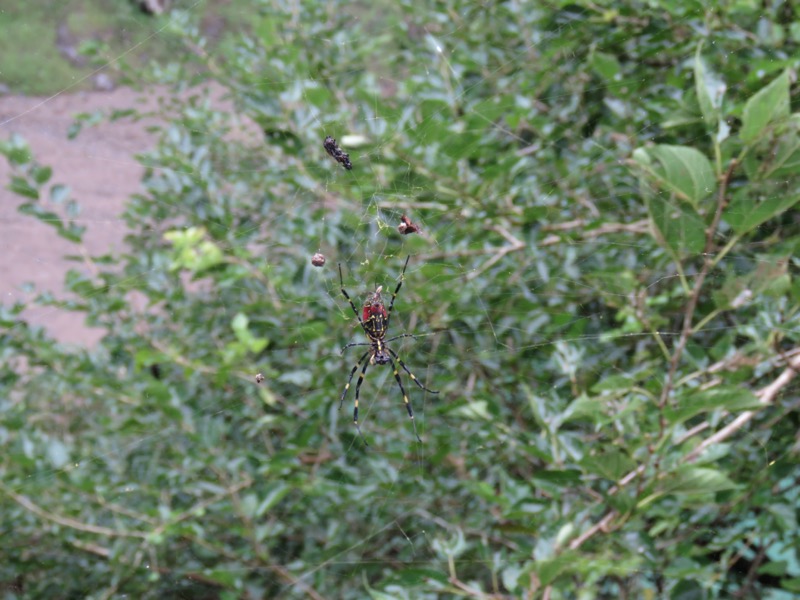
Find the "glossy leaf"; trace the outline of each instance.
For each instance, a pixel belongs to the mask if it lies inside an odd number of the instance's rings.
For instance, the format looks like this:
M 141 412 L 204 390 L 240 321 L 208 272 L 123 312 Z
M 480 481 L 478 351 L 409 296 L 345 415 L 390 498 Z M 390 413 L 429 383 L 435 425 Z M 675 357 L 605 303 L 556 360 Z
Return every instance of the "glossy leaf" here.
M 751 231 L 760 225 L 792 208 L 800 199 L 800 194 L 794 193 L 764 197 L 754 196 L 750 190 L 737 190 L 734 194 L 732 199 L 724 214 L 724 218 L 737 234 L 742 235 Z
M 18 176 L 13 176 L 8 189 L 14 193 L 27 198 L 35 200 L 39 200 L 39 193 L 37 188 L 32 186 L 26 179 Z
M 679 199 L 690 204 L 696 208 L 701 201 L 715 190 L 716 182 L 711 164 L 704 154 L 693 148 L 685 146 L 659 145 L 649 148 L 639 149 L 634 152 L 634 159 L 646 168 L 647 177 L 663 190 L 674 192 Z
M 736 489 L 737 485 L 719 470 L 702 467 L 685 466 L 670 474 L 659 486 L 661 492 L 667 494 L 690 495 L 706 494 Z
M 677 256 L 681 257 L 701 252 L 705 244 L 705 225 L 700 216 L 689 206 L 660 196 L 656 196 L 648 199 L 647 204 L 651 219 L 656 231 L 659 242 L 665 245 Z
M 678 398 L 675 403 L 675 408 L 670 408 L 666 410 L 667 419 L 673 424 L 685 421 L 699 414 L 717 409 L 722 409 L 732 412 L 755 409 L 762 406 L 756 396 L 749 390 L 731 386 L 719 386 L 703 390 L 692 391 Z
M 785 71 L 750 98 L 745 105 L 742 118 L 742 126 L 739 137 L 746 143 L 752 143 L 766 130 L 767 126 L 788 117 L 790 112 L 789 101 L 789 71 Z
M 711 132 L 717 129 L 720 117 L 720 111 L 725 90 L 725 84 L 716 74 L 712 72 L 703 59 L 701 52 L 703 48 L 702 44 L 697 47 L 694 65 L 697 100 L 707 128 Z

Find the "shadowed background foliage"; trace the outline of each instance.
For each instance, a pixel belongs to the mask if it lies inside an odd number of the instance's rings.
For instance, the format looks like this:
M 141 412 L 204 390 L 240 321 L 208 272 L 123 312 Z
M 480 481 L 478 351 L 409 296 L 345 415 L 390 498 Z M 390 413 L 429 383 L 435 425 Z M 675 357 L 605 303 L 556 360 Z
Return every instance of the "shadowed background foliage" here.
M 129 85 L 163 84 L 158 145 L 140 159 L 147 167 L 141 190 L 126 207 L 128 253 L 80 259 L 66 281 L 72 301 L 38 300 L 70 311 L 108 333 L 93 351 L 62 347 L 17 317 L 22 306 L 5 306 L 0 314 L 0 581 L 9 597 L 378 598 L 790 598 L 799 591 L 797 430 L 798 300 L 797 260 L 800 141 L 793 91 L 800 28 L 789 5 L 739 1 L 709 10 L 701 2 L 484 3 L 454 1 L 379 4 L 252 2 L 242 31 L 208 45 L 191 7 L 159 16 L 151 27 L 181 50 L 143 70 L 96 42 L 87 51 Z M 434 397 L 405 380 L 423 442 L 417 444 L 389 368 L 373 365 L 362 388 L 361 425 L 371 447 L 360 444 L 351 421 L 352 394 L 338 411 L 341 391 L 359 352 L 339 348 L 365 339 L 339 289 L 337 261 L 357 306 L 379 285 L 393 291 L 407 254 L 412 256 L 388 334 L 415 333 L 394 346 Z M 21 138 L 0 145 L 15 173 L 9 185 L 19 196 L 21 212 L 49 223 L 79 249 L 83 230 L 64 175 L 37 163 Z M 322 140 L 335 136 L 354 164 L 348 172 L 326 155 Z M 403 236 L 395 229 L 406 214 L 422 232 Z M 322 269 L 310 265 L 316 251 L 328 258 Z

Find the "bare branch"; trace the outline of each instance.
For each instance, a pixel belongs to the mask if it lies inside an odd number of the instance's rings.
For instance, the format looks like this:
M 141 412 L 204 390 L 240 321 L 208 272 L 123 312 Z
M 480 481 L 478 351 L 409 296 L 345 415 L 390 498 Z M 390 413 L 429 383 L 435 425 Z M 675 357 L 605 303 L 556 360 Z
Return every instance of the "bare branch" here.
M 755 393 L 761 405 L 766 406 L 772 404 L 779 392 L 795 378 L 800 371 L 800 348 L 795 348 L 783 354 L 791 357 L 786 368 L 775 380 Z M 682 462 L 690 463 L 697 459 L 708 447 L 723 441 L 740 429 L 755 416 L 756 411 L 745 411 L 730 423 L 706 439 L 690 452 L 682 458 Z M 599 531 L 607 531 L 609 524 L 618 513 L 614 510 L 610 510 L 596 523 L 576 538 L 570 542 L 569 548 L 575 550 Z M 613 495 L 643 472 L 646 465 L 642 464 L 621 478 L 617 484 L 608 490 L 609 495 Z M 708 422 L 703 422 L 682 436 L 679 443 L 709 427 Z
M 693 462 L 709 447 L 723 441 L 740 429 L 755 416 L 756 411 L 745 411 L 737 416 L 733 421 L 702 442 L 684 458 L 684 462 Z M 773 402 L 779 391 L 791 382 L 797 376 L 800 365 L 800 355 L 794 355 L 788 364 L 787 368 L 771 383 L 757 392 L 756 395 L 763 406 L 767 406 Z
M 521 250 L 526 247 L 525 243 L 515 237 L 502 226 L 495 226 L 490 228 L 503 236 L 510 244 L 494 250 L 494 255 L 490 258 L 479 268 L 467 275 L 466 280 L 469 281 L 474 279 L 494 265 L 509 253 Z
M 146 538 L 146 534 L 141 532 L 117 530 L 82 522 L 74 519 L 49 512 L 39 506 L 25 496 L 18 494 L 4 486 L 0 486 L 0 492 L 5 494 L 25 509 L 41 518 L 66 527 L 98 535 L 109 537 L 136 538 Z

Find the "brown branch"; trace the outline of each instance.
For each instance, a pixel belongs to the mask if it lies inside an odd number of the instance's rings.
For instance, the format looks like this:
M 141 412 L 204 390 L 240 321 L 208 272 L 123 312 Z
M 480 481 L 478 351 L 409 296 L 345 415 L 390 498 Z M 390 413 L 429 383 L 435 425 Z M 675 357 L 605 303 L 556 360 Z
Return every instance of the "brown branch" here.
M 608 531 L 608 527 L 616 514 L 616 511 L 612 510 L 606 514 L 603 518 L 579 536 L 570 542 L 569 547 L 572 550 L 579 548 L 583 543 L 599 531 Z
M 507 597 L 499 594 L 488 594 L 469 586 L 455 577 L 450 577 L 449 580 L 452 585 L 470 596 L 482 599 L 499 600 Z
M 515 237 L 502 226 L 494 226 L 490 228 L 503 236 L 509 243 L 509 244 L 493 251 L 494 255 L 490 258 L 479 268 L 467 275 L 466 280 L 469 281 L 474 279 L 494 265 L 509 253 L 521 250 L 526 247 L 525 243 Z
M 722 442 L 749 422 L 755 415 L 757 411 L 746 411 L 741 413 L 730 423 L 699 444 L 684 458 L 684 462 L 693 462 L 711 445 Z M 800 365 L 800 355 L 795 355 L 789 362 L 786 369 L 770 384 L 756 392 L 760 405 L 766 406 L 772 403 L 780 390 L 790 383 L 797 376 Z
M 791 382 L 800 372 L 800 348 L 795 348 L 784 354 L 792 357 L 784 371 L 772 382 L 756 392 L 760 404 L 765 407 L 772 404 L 779 392 Z M 730 423 L 706 439 L 681 459 L 683 463 L 690 463 L 697 459 L 707 448 L 714 444 L 722 442 L 740 429 L 755 416 L 756 411 L 745 411 Z M 598 521 L 569 544 L 570 549 L 576 549 L 599 531 L 606 531 L 613 518 L 618 514 L 616 510 L 610 510 Z M 644 472 L 645 464 L 643 463 L 620 479 L 618 483 L 609 490 L 609 495 L 615 494 L 623 487 L 629 483 L 638 475 Z M 690 432 L 694 434 L 708 427 L 699 425 Z M 682 437 L 682 441 L 690 437 L 688 433 Z
M 589 237 L 596 237 L 604 234 L 621 232 L 644 233 L 649 232 L 649 221 L 645 219 L 630 223 L 606 223 L 596 228 L 583 232 L 582 235 Z M 572 230 L 582 228 L 591 222 L 584 219 L 577 219 L 575 220 L 541 226 L 541 230 L 547 232 Z
M 120 531 L 105 527 L 90 524 L 49 512 L 39 506 L 25 496 L 18 494 L 4 486 L 0 486 L 0 491 L 8 496 L 18 504 L 30 512 L 48 521 L 70 528 L 98 535 L 109 537 L 136 538 L 145 539 L 147 534 L 140 532 Z
M 591 239 L 603 235 L 622 232 L 635 233 L 647 233 L 649 225 L 645 219 L 628 224 L 622 223 L 608 223 L 594 229 L 581 232 L 581 239 Z M 514 250 L 523 249 L 524 243 L 512 236 L 513 240 L 512 245 L 523 244 L 520 248 L 511 248 L 505 247 L 498 250 L 497 248 L 466 249 L 449 252 L 432 253 L 427 255 L 428 260 L 437 260 L 488 255 L 501 253 L 506 254 Z M 541 230 L 547 232 L 577 229 L 586 225 L 589 221 L 578 219 L 571 221 L 542 226 Z M 538 248 L 552 246 L 564 241 L 563 237 L 553 234 L 547 236 L 536 244 Z M 492 228 L 502 234 L 498 228 Z

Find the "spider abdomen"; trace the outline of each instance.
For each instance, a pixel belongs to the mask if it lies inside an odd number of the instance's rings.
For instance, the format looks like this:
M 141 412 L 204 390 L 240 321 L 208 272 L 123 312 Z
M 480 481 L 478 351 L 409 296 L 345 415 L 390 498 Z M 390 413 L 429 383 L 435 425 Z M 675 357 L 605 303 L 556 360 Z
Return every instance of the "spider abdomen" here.
M 380 365 L 390 364 L 391 358 L 387 352 L 382 349 L 382 344 L 376 342 L 373 354 L 373 358 L 374 362 Z

